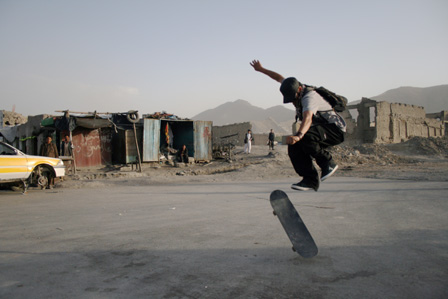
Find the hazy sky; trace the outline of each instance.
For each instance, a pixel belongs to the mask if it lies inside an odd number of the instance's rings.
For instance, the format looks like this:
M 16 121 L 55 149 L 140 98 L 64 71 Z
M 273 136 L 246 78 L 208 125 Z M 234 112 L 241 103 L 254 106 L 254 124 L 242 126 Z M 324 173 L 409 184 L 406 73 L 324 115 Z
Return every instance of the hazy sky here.
M 402 86 L 427 87 L 448 83 L 448 0 L 402 0 L 304 1 L 186 0 L 128 1 L 104 0 L 0 0 L 0 110 L 13 110 L 24 115 L 34 115 L 69 109 L 73 111 L 123 112 L 134 109 L 143 114 L 164 110 L 182 117 L 190 117 L 229 101 L 244 99 L 257 106 L 266 108 L 281 104 L 282 100 L 278 83 L 253 70 L 249 63 L 252 59 L 259 59 L 265 67 L 276 71 L 286 77 L 294 76 L 306 84 L 321 85 L 347 97 L 351 101 L 380 94 L 390 89 Z

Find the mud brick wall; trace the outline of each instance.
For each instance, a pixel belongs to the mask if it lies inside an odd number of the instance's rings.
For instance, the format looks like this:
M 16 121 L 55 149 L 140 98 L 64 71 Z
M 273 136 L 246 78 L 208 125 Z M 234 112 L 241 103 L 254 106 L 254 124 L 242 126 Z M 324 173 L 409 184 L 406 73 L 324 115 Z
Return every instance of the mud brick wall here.
M 444 135 L 444 129 L 443 122 L 439 121 L 439 120 L 426 118 L 426 114 L 424 108 L 419 106 L 397 103 L 379 102 L 375 105 L 376 111 L 375 124 L 376 132 L 375 143 L 396 143 L 404 141 L 416 136 L 421 137 L 439 137 Z
M 391 107 L 389 103 L 385 102 L 378 102 L 375 108 L 375 118 L 370 122 L 374 121 L 376 130 L 376 138 L 375 142 L 381 142 L 379 143 L 389 142 L 391 136 L 390 129 L 390 125 Z
M 444 128 L 440 129 L 442 130 L 442 136 L 444 136 L 448 135 L 448 124 L 447 126 L 448 120 L 448 111 L 444 111 L 446 110 L 437 113 L 434 113 L 426 114 L 426 118 L 428 119 L 435 120 L 443 122 L 443 124 Z M 436 127 L 434 130 L 437 131 Z
M 373 143 L 376 137 L 376 128 L 370 126 L 371 122 L 375 123 L 376 114 L 377 114 L 376 110 L 377 102 L 364 97 L 359 105 L 349 107 L 349 109 L 357 108 L 357 119 L 356 126 L 353 131 L 351 138 L 347 138 L 347 140 L 351 139 L 355 143 Z
M 255 134 L 253 135 L 254 141 L 252 144 L 253 145 L 263 145 L 267 146 L 268 138 L 269 134 Z
M 230 142 L 234 144 L 239 146 L 244 145 L 244 141 L 245 135 L 248 130 L 252 129 L 252 125 L 248 121 L 243 123 L 239 123 L 221 126 L 213 126 L 212 131 L 212 139 L 213 145 L 218 145 L 228 143 Z M 235 135 L 233 134 L 237 134 L 237 136 L 233 136 L 228 138 L 220 138 L 226 136 Z
M 446 135 L 446 124 L 442 121 L 434 119 L 430 119 L 426 118 L 425 121 L 426 126 L 427 124 L 428 133 L 427 137 L 441 137 Z

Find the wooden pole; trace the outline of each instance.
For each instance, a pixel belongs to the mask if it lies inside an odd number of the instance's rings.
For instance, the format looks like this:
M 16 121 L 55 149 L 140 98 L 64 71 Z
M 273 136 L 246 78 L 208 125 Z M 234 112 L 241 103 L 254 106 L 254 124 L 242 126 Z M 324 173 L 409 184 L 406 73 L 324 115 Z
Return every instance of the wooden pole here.
M 139 148 L 138 143 L 136 129 L 135 123 L 133 123 L 134 135 L 136 144 L 137 154 L 138 161 L 139 165 L 139 172 L 142 172 L 141 161 Z

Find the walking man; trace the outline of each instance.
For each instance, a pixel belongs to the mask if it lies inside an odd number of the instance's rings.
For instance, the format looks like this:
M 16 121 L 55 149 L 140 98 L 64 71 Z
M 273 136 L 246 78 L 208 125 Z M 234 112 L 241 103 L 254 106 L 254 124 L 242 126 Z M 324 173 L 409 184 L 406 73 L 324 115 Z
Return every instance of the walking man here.
M 275 135 L 273 131 L 273 129 L 271 129 L 268 137 L 268 142 L 269 148 L 270 150 L 274 150 L 274 147 Z
M 330 177 L 337 170 L 338 166 L 327 149 L 344 141 L 346 126 L 345 120 L 333 110 L 331 105 L 311 87 L 301 83 L 296 78 L 290 77 L 285 79 L 283 76 L 273 71 L 264 68 L 258 60 L 253 60 L 250 64 L 255 70 L 268 76 L 281 84 L 280 89 L 283 96 L 283 103 L 293 103 L 296 109 L 296 118 L 300 119 L 301 123 L 297 133 L 295 135 L 287 137 L 288 150 L 288 154 L 292 164 L 297 174 L 303 178 L 301 181 L 291 186 L 292 189 L 304 191 L 311 190 L 317 191 L 321 182 Z M 317 169 L 313 166 L 313 158 L 321 170 L 321 175 L 320 180 Z
M 249 131 L 247 132 L 244 141 L 245 145 L 244 149 L 244 153 L 249 154 L 250 154 L 251 150 L 251 144 L 253 140 L 252 134 L 251 130 L 247 130 Z

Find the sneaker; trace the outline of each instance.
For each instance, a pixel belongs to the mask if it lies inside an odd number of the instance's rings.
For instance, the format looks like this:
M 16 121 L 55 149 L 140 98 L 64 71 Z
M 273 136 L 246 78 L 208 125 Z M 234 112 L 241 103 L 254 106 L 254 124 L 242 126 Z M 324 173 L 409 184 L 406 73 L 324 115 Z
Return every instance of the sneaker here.
M 338 168 L 338 165 L 335 164 L 334 166 L 328 166 L 326 169 L 322 170 L 321 177 L 321 181 L 323 181 L 325 180 L 334 174 Z
M 312 189 L 316 191 L 317 191 L 318 187 L 314 187 L 309 184 L 308 184 L 302 180 L 301 182 L 294 184 L 291 185 L 291 188 L 295 190 L 304 191 L 308 191 Z

